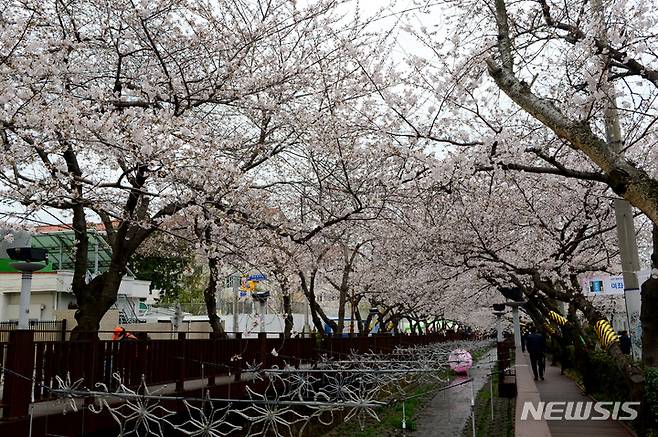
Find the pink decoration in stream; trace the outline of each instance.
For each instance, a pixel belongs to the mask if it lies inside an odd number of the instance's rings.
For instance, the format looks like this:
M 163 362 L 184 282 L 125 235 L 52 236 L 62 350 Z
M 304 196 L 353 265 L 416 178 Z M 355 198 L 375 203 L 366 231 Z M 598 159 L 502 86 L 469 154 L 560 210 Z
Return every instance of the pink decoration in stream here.
M 454 349 L 449 356 L 449 364 L 452 370 L 458 373 L 465 373 L 471 368 L 472 364 L 472 357 L 470 353 L 464 349 Z

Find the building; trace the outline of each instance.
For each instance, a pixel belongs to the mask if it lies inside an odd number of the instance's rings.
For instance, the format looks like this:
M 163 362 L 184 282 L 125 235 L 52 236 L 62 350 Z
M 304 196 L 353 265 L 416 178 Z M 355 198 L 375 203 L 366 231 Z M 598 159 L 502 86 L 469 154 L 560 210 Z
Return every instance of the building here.
M 49 256 L 47 267 L 33 274 L 29 315 L 30 320 L 55 320 L 57 311 L 65 310 L 74 305 L 76 301 L 71 289 L 73 275 L 74 233 L 66 226 L 48 226 L 36 229 L 32 234 L 25 232 L 6 229 L 0 231 L 0 321 L 10 321 L 18 319 L 21 279 L 21 273 L 10 266 L 11 261 L 5 249 L 12 247 L 35 247 L 47 249 Z M 123 279 L 120 287 L 116 306 L 122 322 L 136 322 L 139 318 L 159 297 L 157 291 L 150 290 L 150 282 L 136 279 L 130 271 Z M 94 226 L 93 231 L 89 232 L 90 246 L 89 268 L 87 272 L 89 279 L 107 269 L 111 258 L 111 250 L 98 226 Z

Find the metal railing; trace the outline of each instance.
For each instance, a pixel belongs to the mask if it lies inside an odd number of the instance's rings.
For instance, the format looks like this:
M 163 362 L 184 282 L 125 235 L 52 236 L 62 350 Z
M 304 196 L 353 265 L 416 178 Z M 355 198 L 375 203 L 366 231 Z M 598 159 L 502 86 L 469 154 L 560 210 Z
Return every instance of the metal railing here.
M 66 320 L 58 321 L 51 321 L 29 320 L 29 329 L 35 332 L 34 341 L 53 341 L 64 340 L 66 337 Z M 7 342 L 9 338 L 9 332 L 18 329 L 18 321 L 4 321 L 0 323 L 0 342 Z

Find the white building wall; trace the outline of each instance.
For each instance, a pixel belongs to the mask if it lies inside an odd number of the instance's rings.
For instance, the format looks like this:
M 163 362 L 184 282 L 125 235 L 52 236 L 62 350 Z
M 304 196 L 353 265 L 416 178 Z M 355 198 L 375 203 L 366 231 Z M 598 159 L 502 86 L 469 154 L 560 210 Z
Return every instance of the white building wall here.
M 66 271 L 46 272 L 33 274 L 31 289 L 30 319 L 47 320 L 55 320 L 55 310 L 67 309 L 69 304 L 75 302 L 75 297 L 72 293 L 71 286 L 74 272 Z M 0 278 L 0 321 L 17 320 L 21 285 L 21 273 L 1 273 Z M 119 293 L 125 295 L 135 305 L 143 298 L 148 303 L 153 303 L 158 294 L 150 294 L 150 282 L 138 280 L 125 276 L 120 287 Z

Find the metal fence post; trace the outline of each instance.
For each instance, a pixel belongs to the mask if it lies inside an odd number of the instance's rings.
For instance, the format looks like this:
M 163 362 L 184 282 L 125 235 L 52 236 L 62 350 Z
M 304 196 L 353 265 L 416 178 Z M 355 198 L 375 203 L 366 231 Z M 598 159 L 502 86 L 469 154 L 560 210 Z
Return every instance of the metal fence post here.
M 186 332 L 178 332 L 178 351 L 180 355 L 177 360 L 178 370 L 178 376 L 176 382 L 176 392 L 184 392 L 184 384 L 186 376 Z
M 66 333 L 67 323 L 67 319 L 62 319 L 61 322 L 61 341 L 66 341 Z
M 264 332 L 260 332 L 258 333 L 259 345 L 259 355 L 260 361 L 262 364 L 262 368 L 267 368 L 267 352 L 268 354 L 267 347 L 267 334 Z
M 237 382 L 241 381 L 241 376 L 242 360 L 241 358 L 237 360 L 232 364 L 235 368 L 235 375 L 234 380 Z M 242 333 L 240 332 L 236 332 L 235 335 L 237 343 L 237 349 L 238 351 L 242 351 Z

